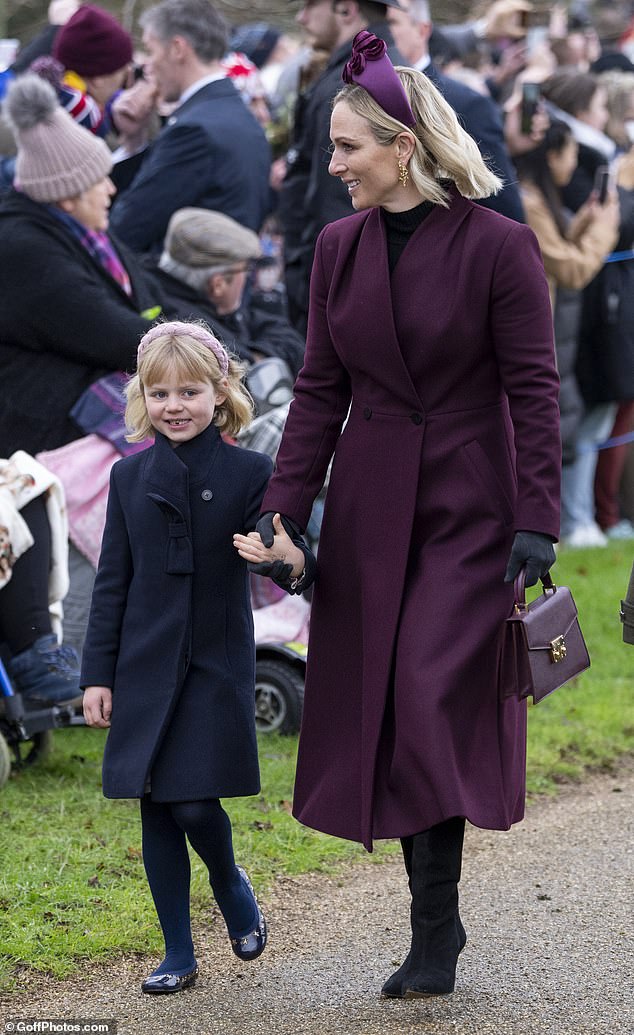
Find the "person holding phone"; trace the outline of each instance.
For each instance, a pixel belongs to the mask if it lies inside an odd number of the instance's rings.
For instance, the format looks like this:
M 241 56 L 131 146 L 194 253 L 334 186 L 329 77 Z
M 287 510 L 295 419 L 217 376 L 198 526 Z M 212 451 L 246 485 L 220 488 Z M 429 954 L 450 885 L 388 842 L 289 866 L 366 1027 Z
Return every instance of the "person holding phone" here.
M 607 262 L 585 291 L 581 326 L 578 374 L 582 394 L 587 405 L 598 405 L 617 400 L 617 410 L 608 439 L 622 442 L 599 452 L 594 485 L 597 523 L 609 540 L 634 539 L 634 525 L 621 508 L 621 492 L 624 470 L 631 444 L 626 441 L 634 426 L 634 259 L 631 251 L 634 233 L 634 74 L 614 71 L 601 76 L 601 84 L 606 89 L 609 117 L 605 130 L 617 146 L 617 154 L 607 178 L 618 194 L 620 213 L 619 237 L 614 249 L 614 261 Z
M 541 249 L 552 297 L 558 368 L 561 381 L 560 402 L 563 465 L 562 486 L 562 533 L 570 547 L 602 545 L 602 535 L 594 519 L 593 482 L 596 454 L 578 451 L 578 438 L 584 415 L 584 405 L 576 374 L 582 290 L 601 269 L 605 256 L 613 247 L 618 234 L 619 210 L 614 191 L 606 192 L 604 204 L 600 204 L 598 193 L 594 191 L 573 218 L 564 206 L 562 193 L 577 169 L 578 147 L 570 126 L 554 119 L 539 146 L 515 159 L 528 223 L 536 233 Z

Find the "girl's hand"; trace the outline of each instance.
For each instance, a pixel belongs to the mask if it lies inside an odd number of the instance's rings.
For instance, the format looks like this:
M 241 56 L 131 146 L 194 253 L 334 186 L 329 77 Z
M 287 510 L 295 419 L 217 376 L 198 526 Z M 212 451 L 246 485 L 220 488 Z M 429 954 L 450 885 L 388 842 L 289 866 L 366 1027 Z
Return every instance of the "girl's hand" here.
M 263 545 L 262 540 L 258 532 L 251 532 L 246 536 L 236 533 L 233 538 L 233 544 L 242 558 L 250 565 L 268 564 L 272 567 L 277 562 L 281 562 L 277 569 L 279 571 L 282 564 L 290 567 L 288 578 L 298 578 L 304 569 L 305 561 L 303 552 L 295 545 L 283 526 L 280 515 L 276 513 L 273 518 L 274 540 L 272 546 L 268 548 Z M 261 574 L 275 574 L 277 573 L 262 571 Z
M 88 726 L 98 728 L 107 728 L 111 725 L 110 721 L 112 709 L 112 692 L 110 688 L 101 686 L 90 686 L 85 689 L 83 697 L 83 712 L 85 721 Z

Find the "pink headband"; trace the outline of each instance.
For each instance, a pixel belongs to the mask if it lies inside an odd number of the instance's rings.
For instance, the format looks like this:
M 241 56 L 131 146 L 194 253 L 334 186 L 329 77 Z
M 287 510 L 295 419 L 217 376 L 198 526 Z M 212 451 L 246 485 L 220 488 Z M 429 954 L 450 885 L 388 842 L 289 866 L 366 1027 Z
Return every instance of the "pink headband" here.
M 192 324 L 178 321 L 155 324 L 141 339 L 137 352 L 137 361 L 141 359 L 150 344 L 160 338 L 179 335 L 187 335 L 208 348 L 214 355 L 217 360 L 222 375 L 227 376 L 229 365 L 228 355 L 220 341 L 209 330 L 198 324 Z
M 366 30 L 361 30 L 352 40 L 352 56 L 343 68 L 342 79 L 348 84 L 357 84 L 363 87 L 383 109 L 389 115 L 410 128 L 416 126 L 416 121 L 403 86 L 387 53 L 386 42 Z

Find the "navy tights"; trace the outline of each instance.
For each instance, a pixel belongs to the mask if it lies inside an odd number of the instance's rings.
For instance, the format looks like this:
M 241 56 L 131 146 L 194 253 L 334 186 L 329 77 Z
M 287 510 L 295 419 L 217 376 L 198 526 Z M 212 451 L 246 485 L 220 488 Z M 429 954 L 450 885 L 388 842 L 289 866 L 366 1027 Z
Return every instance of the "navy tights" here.
M 208 868 L 211 887 L 231 937 L 242 937 L 255 929 L 258 920 L 257 907 L 235 864 L 230 820 L 218 799 L 173 803 L 156 803 L 147 794 L 141 801 L 143 859 L 147 877 L 165 940 L 165 958 L 154 973 L 185 973 L 193 968 L 195 961 L 190 918 L 190 863 L 187 845 L 187 839 Z

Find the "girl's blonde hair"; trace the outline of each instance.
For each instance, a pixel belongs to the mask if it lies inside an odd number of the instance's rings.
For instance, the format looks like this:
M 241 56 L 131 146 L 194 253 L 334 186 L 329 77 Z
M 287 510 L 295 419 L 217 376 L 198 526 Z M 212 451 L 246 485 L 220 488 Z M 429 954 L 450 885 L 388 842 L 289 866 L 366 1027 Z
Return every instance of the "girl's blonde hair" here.
M 472 137 L 462 128 L 454 111 L 426 75 L 414 69 L 398 66 L 396 69 L 417 122 L 412 129 L 386 113 L 363 86 L 354 84 L 346 86 L 335 95 L 333 105 L 342 100 L 358 115 L 366 119 L 377 142 L 385 146 L 392 144 L 400 132 L 411 132 L 415 139 L 415 149 L 408 166 L 413 183 L 423 198 L 443 206 L 448 207 L 448 196 L 440 181 L 450 179 L 465 198 L 480 199 L 498 193 L 504 184 L 486 165 Z
M 173 331 L 170 324 L 165 324 L 165 334 L 158 334 L 155 327 L 152 332 L 152 340 L 145 346 L 143 338 L 140 346 L 137 371 L 126 386 L 127 403 L 125 413 L 128 442 L 139 442 L 155 434 L 149 417 L 144 396 L 144 388 L 160 383 L 165 376 L 172 373 L 189 381 L 212 383 L 216 392 L 225 394 L 224 402 L 216 405 L 213 422 L 218 428 L 234 437 L 252 421 L 254 409 L 253 401 L 243 382 L 246 365 L 227 353 L 227 373 L 223 374 L 218 358 L 212 349 L 203 343 L 201 331 L 205 331 L 218 342 L 203 322 L 193 325 L 195 337 L 185 330 Z

